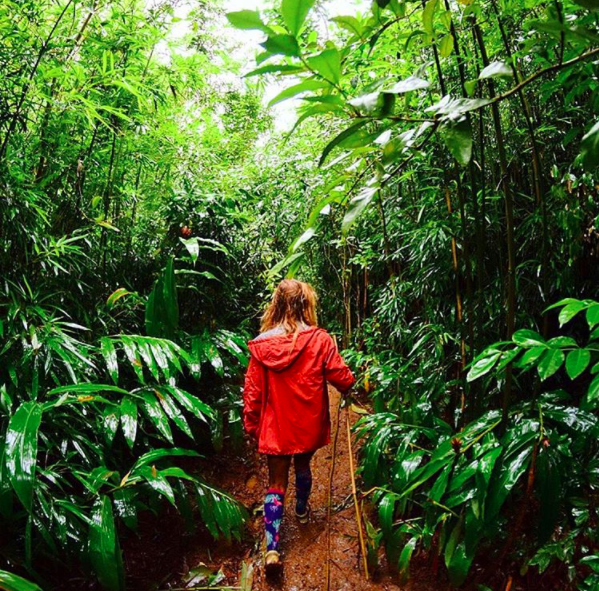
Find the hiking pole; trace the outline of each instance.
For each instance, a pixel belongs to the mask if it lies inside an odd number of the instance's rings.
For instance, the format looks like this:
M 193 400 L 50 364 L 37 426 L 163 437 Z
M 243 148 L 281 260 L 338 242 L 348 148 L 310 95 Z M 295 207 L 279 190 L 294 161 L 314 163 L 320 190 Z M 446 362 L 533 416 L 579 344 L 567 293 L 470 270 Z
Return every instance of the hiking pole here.
M 349 413 L 349 407 L 347 407 L 346 416 L 346 421 L 349 457 L 352 488 L 352 493 L 355 507 L 357 524 L 358 526 L 359 538 L 363 562 L 364 572 L 366 579 L 369 580 L 369 575 L 367 559 L 367 555 L 363 532 L 361 515 L 358 504 L 357 492 L 354 469 L 353 454 Z
M 336 426 L 333 440 L 331 464 L 329 475 L 328 489 L 327 512 L 327 552 L 325 568 L 325 584 L 324 591 L 330 591 L 331 575 L 330 563 L 331 561 L 331 521 L 332 499 L 332 489 L 335 466 L 337 445 L 340 426 L 340 419 L 341 409 L 343 402 L 343 397 L 340 396 L 336 414 Z

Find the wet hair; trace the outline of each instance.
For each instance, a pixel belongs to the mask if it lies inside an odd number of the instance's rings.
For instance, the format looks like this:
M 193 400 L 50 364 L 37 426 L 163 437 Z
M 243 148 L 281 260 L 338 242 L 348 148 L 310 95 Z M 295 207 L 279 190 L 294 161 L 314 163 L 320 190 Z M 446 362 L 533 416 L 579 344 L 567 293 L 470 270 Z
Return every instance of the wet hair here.
M 317 326 L 316 307 L 316 294 L 312 286 L 307 283 L 291 279 L 285 279 L 279 284 L 274 293 L 271 302 L 262 317 L 260 332 L 268 331 L 278 326 L 282 326 L 287 334 L 298 332 L 301 324 L 312 326 Z

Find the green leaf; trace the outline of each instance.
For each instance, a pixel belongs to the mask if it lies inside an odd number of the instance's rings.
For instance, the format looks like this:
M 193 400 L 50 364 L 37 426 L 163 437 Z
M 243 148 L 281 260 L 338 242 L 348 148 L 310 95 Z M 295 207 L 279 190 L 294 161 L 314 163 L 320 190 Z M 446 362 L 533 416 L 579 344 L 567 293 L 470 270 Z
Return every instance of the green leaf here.
M 133 449 L 136 437 L 137 429 L 137 406 L 134 400 L 129 397 L 124 397 L 121 402 L 120 409 L 120 420 L 124 436 L 130 448 Z
M 124 591 L 125 587 L 121 554 L 117 536 L 111 502 L 108 496 L 102 495 L 93 507 L 92 518 L 89 531 L 89 544 L 90 560 L 94 571 L 102 587 L 107 591 Z
M 393 93 L 386 93 L 377 91 L 363 95 L 362 95 L 348 101 L 349 104 L 362 113 L 371 114 L 378 112 L 383 116 L 389 114 L 392 110 L 395 98 Z M 379 132 L 374 135 L 378 136 Z
M 516 331 L 515 331 L 512 337 L 513 342 L 522 347 L 546 347 L 545 342 L 542 336 L 536 332 L 532 330 L 526 329 L 521 329 Z
M 495 518 L 498 514 L 503 504 L 510 493 L 525 472 L 532 455 L 532 445 L 528 444 L 526 447 L 508 459 L 505 459 L 501 464 L 500 471 L 497 478 L 493 480 L 489 493 L 486 510 L 487 519 Z
M 280 35 L 270 35 L 265 42 L 260 45 L 269 53 L 275 55 L 283 55 L 291 57 L 300 57 L 300 48 L 294 36 L 282 34 Z
M 583 167 L 589 172 L 593 172 L 595 168 L 599 165 L 599 122 L 598 120 L 583 138 L 581 144 L 581 154 Z
M 597 408 L 599 400 L 599 375 L 596 375 L 589 386 L 586 396 L 586 401 L 590 408 L 595 409 Z
M 284 89 L 269 102 L 269 106 L 271 106 L 302 93 L 312 91 L 318 90 L 331 87 L 328 82 L 313 79 L 309 79 Z
M 208 423 L 208 419 L 213 420 L 215 419 L 215 410 L 195 396 L 179 388 L 171 386 L 163 386 L 163 388 L 168 390 L 181 406 L 201 420 Z
M 566 359 L 566 371 L 571 379 L 575 379 L 585 371 L 590 363 L 591 359 L 591 355 L 589 351 L 585 349 L 577 349 L 570 352 Z
M 513 71 L 511 67 L 502 61 L 496 61 L 491 63 L 482 70 L 479 76 L 479 79 L 483 79 L 494 78 L 498 77 L 501 78 L 509 78 L 513 77 Z
M 347 233 L 349 229 L 359 216 L 369 205 L 379 189 L 377 185 L 363 188 L 356 196 L 354 196 L 351 200 L 348 208 L 344 216 L 342 224 L 342 233 Z
M 101 352 L 105 360 L 111 378 L 115 384 L 118 384 L 118 364 L 117 357 L 113 342 L 110 338 L 106 337 L 101 337 Z
M 428 88 L 430 86 L 430 82 L 421 78 L 415 76 L 411 76 L 397 83 L 389 89 L 384 91 L 385 93 L 400 94 L 406 93 L 412 91 Z
M 470 382 L 479 378 L 491 371 L 502 354 L 502 351 L 491 350 L 487 355 L 480 357 L 474 362 L 467 375 L 467 381 Z
M 172 433 L 169 424 L 168 419 L 164 412 L 156 395 L 156 394 L 145 391 L 140 393 L 143 400 L 143 407 L 147 416 L 164 438 L 171 443 L 173 443 Z
M 226 17 L 231 24 L 238 29 L 247 30 L 260 30 L 268 34 L 271 32 L 270 28 L 263 23 L 258 12 L 259 11 L 247 10 L 241 10 L 227 13 Z
M 147 334 L 150 336 L 170 339 L 174 339 L 178 328 L 179 316 L 176 282 L 174 271 L 174 267 L 173 258 L 170 258 L 163 272 L 157 281 L 149 297 L 146 306 L 145 321 Z M 136 366 L 132 358 L 136 355 L 127 354 L 132 364 Z M 122 337 L 123 344 L 126 344 L 126 338 Z
M 176 507 L 176 503 L 173 489 L 172 488 L 165 477 L 161 473 L 153 467 L 143 466 L 137 472 L 145 479 L 149 486 L 159 494 L 165 497 L 172 505 Z
M 451 120 L 456 121 L 460 120 L 465 113 L 478 109 L 489 104 L 489 99 L 454 98 L 447 94 L 439 101 L 433 105 L 425 109 L 426 112 L 432 112 L 440 116 L 442 120 Z
M 298 74 L 305 71 L 305 66 L 298 66 L 283 64 L 278 65 L 273 63 L 272 65 L 268 65 L 257 68 L 244 75 L 244 78 L 253 77 L 253 76 L 271 73 L 278 73 L 284 75 L 289 75 Z
M 397 495 L 393 494 L 385 494 L 379 505 L 379 520 L 383 534 L 387 537 L 391 535 L 395 507 L 397 499 Z
M 401 553 L 399 558 L 398 565 L 400 577 L 400 582 L 406 582 L 408 578 L 409 574 L 409 567 L 412 555 L 416 547 L 418 541 L 418 537 L 412 537 L 406 544 L 403 549 Z
M 548 349 L 537 366 L 538 373 L 541 380 L 546 380 L 557 372 L 563 364 L 565 357 L 564 352 L 560 349 Z
M 580 300 L 573 298 L 565 298 L 545 308 L 544 312 L 560 307 L 562 307 L 571 303 L 579 302 Z
M 0 570 L 0 589 L 7 591 L 43 591 L 37 585 L 23 578 L 6 571 Z
M 442 38 L 439 44 L 439 53 L 442 58 L 446 58 L 450 56 L 453 50 L 454 44 L 454 40 L 452 34 L 445 34 Z
M 147 464 L 154 463 L 164 458 L 176 456 L 180 456 L 201 457 L 198 452 L 181 448 L 165 448 L 161 449 L 157 449 L 147 452 L 137 459 L 130 472 L 132 472 Z
M 161 405 L 167 415 L 177 426 L 182 431 L 192 439 L 194 438 L 190 428 L 185 418 L 179 409 L 174 403 L 169 395 L 157 388 L 155 392 L 159 399 Z
M 573 0 L 575 3 L 589 10 L 593 10 L 595 11 L 599 10 L 599 0 Z
M 550 347 L 568 348 L 569 347 L 578 347 L 577 342 L 573 338 L 566 336 L 558 336 L 550 339 L 547 343 Z
M 425 5 L 423 12 L 423 26 L 425 31 L 429 36 L 433 36 L 434 26 L 433 22 L 436 10 L 438 6 L 439 0 L 428 0 Z
M 352 16 L 338 16 L 330 19 L 330 21 L 337 23 L 340 27 L 355 35 L 360 38 L 362 38 L 364 28 L 360 22 L 356 17 Z
M 367 122 L 366 120 L 361 120 L 363 121 L 359 121 L 348 128 L 335 137 L 325 148 L 322 153 L 321 157 L 319 161 L 319 168 L 323 165 L 327 157 L 335 147 L 342 143 L 345 140 L 358 132 L 361 128 L 365 126 Z
M 289 31 L 295 36 L 297 36 L 301 30 L 307 16 L 311 8 L 312 8 L 316 0 L 282 0 L 281 13 L 285 24 Z
M 464 119 L 455 123 L 446 123 L 441 130 L 442 137 L 446 145 L 449 149 L 451 153 L 461 166 L 465 166 L 470 162 L 472 155 L 472 148 L 473 142 L 471 124 L 465 117 Z
M 560 312 L 559 317 L 560 327 L 568 322 L 582 310 L 586 308 L 586 306 L 582 301 L 577 301 L 569 304 L 564 307 Z
M 587 322 L 591 330 L 595 325 L 599 324 L 599 304 L 593 304 L 587 309 L 586 316 Z
M 536 347 L 532 347 L 526 351 L 523 355 L 515 364 L 516 367 L 521 368 L 526 368 L 532 365 L 546 352 L 547 348 L 546 346 L 540 346 Z
M 64 393 L 83 394 L 91 394 L 101 392 L 115 392 L 121 394 L 128 394 L 128 391 L 121 388 L 120 387 L 107 384 L 80 383 L 71 385 L 57 387 L 48 391 L 47 394 L 52 395 Z
M 319 55 L 308 58 L 307 62 L 310 68 L 318 73 L 328 81 L 338 85 L 341 77 L 341 59 L 339 51 L 335 48 L 323 50 Z
M 32 401 L 28 401 L 21 404 L 10 419 L 6 433 L 6 445 L 5 452 L 7 473 L 14 491 L 25 508 L 30 512 L 32 504 L 36 473 L 38 442 L 38 433 L 43 411 L 41 404 Z

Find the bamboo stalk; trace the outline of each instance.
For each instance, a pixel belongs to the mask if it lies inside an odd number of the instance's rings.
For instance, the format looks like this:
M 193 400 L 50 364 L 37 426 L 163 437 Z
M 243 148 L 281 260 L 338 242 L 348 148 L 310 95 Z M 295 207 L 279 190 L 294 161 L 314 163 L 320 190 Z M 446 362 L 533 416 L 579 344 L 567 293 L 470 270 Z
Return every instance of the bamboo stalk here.
M 337 409 L 336 418 L 336 426 L 333 439 L 331 465 L 329 473 L 327 507 L 327 515 L 326 519 L 327 523 L 327 534 L 326 538 L 327 542 L 327 547 L 325 567 L 325 584 L 324 591 L 329 591 L 330 589 L 331 576 L 330 567 L 331 559 L 330 555 L 331 547 L 331 521 L 332 499 L 332 489 L 334 473 L 336 461 L 336 454 L 340 424 L 340 418 L 342 398 L 340 397 Z
M 361 515 L 358 503 L 353 457 L 353 451 L 351 439 L 351 433 L 349 417 L 349 408 L 346 413 L 346 421 L 348 445 L 351 481 L 352 487 L 352 492 L 356 514 L 356 519 L 358 527 L 360 545 L 361 549 L 363 565 L 365 577 L 368 581 L 369 577 L 366 548 L 363 531 Z

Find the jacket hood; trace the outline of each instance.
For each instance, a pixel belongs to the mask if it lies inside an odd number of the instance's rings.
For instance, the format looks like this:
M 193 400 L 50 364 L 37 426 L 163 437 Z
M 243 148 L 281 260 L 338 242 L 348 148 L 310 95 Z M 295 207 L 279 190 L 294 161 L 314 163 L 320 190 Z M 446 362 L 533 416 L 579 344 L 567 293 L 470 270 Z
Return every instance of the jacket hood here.
M 248 343 L 249 350 L 255 359 L 268 368 L 276 372 L 282 371 L 290 366 L 302 353 L 315 336 L 321 329 L 317 327 L 311 327 L 298 333 L 283 335 L 279 335 L 253 340 Z

